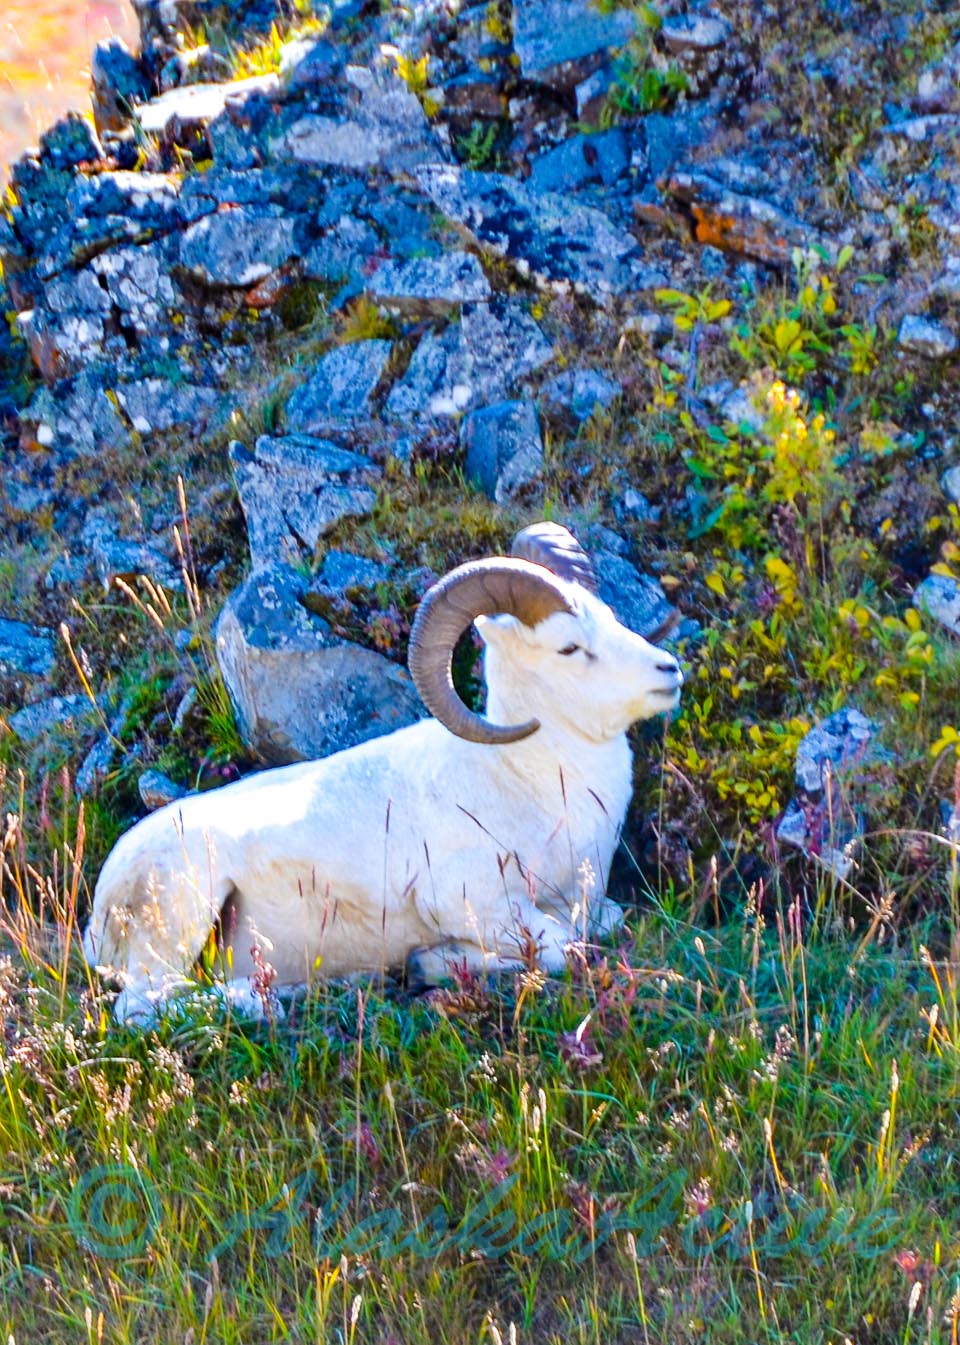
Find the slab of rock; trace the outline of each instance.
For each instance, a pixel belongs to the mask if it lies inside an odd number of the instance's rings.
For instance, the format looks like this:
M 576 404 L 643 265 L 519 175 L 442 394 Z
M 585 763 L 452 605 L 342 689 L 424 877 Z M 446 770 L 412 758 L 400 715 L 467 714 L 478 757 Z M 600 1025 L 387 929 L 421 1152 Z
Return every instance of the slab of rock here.
M 270 148 L 275 157 L 301 163 L 362 170 L 380 166 L 392 171 L 408 171 L 419 164 L 445 161 L 447 154 L 431 127 L 419 101 L 396 75 L 359 66 L 347 66 L 343 77 L 359 96 L 358 105 L 345 107 L 339 115 L 305 114 L 272 142 Z
M 822 248 L 829 257 L 836 251 L 831 242 L 805 223 L 765 201 L 731 190 L 709 174 L 693 169 L 671 173 L 665 184 L 666 194 L 687 206 L 693 221 L 695 236 L 700 242 L 728 252 L 750 256 L 772 264 L 783 265 L 790 263 L 794 248 Z
M 381 471 L 366 459 L 320 439 L 304 435 L 291 435 L 280 438 L 261 436 L 252 452 L 235 440 L 230 446 L 229 453 L 247 525 L 253 567 L 279 560 L 299 560 L 312 555 L 321 536 L 344 517 L 361 517 L 371 512 L 376 494 L 370 483 Z
M 279 213 L 264 213 L 248 208 L 240 207 L 205 216 L 185 230 L 180 245 L 180 265 L 194 278 L 210 286 L 231 287 L 250 287 L 296 256 L 299 250 L 295 242 L 296 219 Z
M 541 191 L 559 192 L 570 190 L 595 182 L 610 186 L 630 170 L 631 150 L 625 133 L 619 126 L 602 133 L 573 136 L 551 149 L 535 157 L 531 162 L 530 182 Z
M 55 640 L 52 632 L 18 620 L 0 617 L 0 674 L 9 676 L 22 675 L 41 677 L 47 676 L 53 669 L 55 662 Z
M 506 504 L 541 477 L 543 466 L 543 447 L 535 404 L 531 401 L 504 401 L 474 411 L 465 417 L 461 427 L 461 445 L 465 452 L 465 471 L 467 478 L 481 486 L 488 497 L 501 504 Z
M 22 741 L 29 744 L 38 742 L 57 732 L 69 733 L 79 730 L 88 730 L 96 721 L 96 713 L 88 697 L 84 695 L 50 697 L 26 706 L 8 717 L 8 725 Z
M 287 430 L 297 433 L 320 433 L 341 421 L 350 421 L 370 414 L 370 398 L 384 372 L 391 349 L 391 343 L 384 340 L 365 340 L 337 347 L 321 358 L 309 380 L 294 392 L 287 403 L 285 413 Z
M 557 193 L 539 191 L 534 187 L 506 175 L 435 164 L 417 170 L 415 179 L 439 210 L 462 226 L 476 243 L 516 262 L 519 270 L 541 283 L 562 290 L 572 288 L 601 302 L 611 295 L 666 284 L 663 274 L 643 264 L 641 249 L 633 235 L 617 227 L 603 212 Z
M 216 626 L 216 656 L 236 713 L 239 731 L 254 750 L 269 762 L 288 762 L 326 755 L 416 721 L 422 712 L 409 674 L 377 653 L 332 636 L 328 624 L 301 606 L 301 580 L 289 566 L 274 564 L 255 570 L 226 603 Z
M 421 341 L 403 378 L 392 388 L 386 403 L 387 415 L 403 420 L 415 420 L 424 415 L 449 417 L 505 397 L 520 381 L 552 359 L 553 349 L 534 320 L 517 301 L 497 299 L 485 304 L 464 305 L 460 325 L 453 324 L 438 335 L 430 331 Z
M 514 48 L 519 59 L 522 77 L 562 90 L 569 90 L 582 81 L 605 60 L 610 49 L 625 45 L 636 32 L 634 13 L 628 8 L 614 9 L 603 14 L 587 0 L 515 0 L 513 10 Z
M 548 381 L 541 390 L 541 400 L 549 406 L 555 406 L 568 410 L 579 425 L 590 417 L 597 408 L 605 409 L 622 394 L 621 385 L 598 369 L 581 368 L 573 370 L 566 370 Z
M 367 284 L 368 291 L 387 309 L 398 312 L 442 312 L 464 303 L 485 301 L 491 297 L 490 285 L 477 258 L 471 253 L 457 251 L 434 257 L 416 258 L 404 261 L 387 261 L 378 267 Z
M 902 319 L 897 336 L 897 343 L 903 350 L 931 359 L 941 359 L 953 354 L 958 348 L 958 339 L 954 332 L 943 323 L 922 315 L 907 315 Z
M 230 101 L 241 103 L 253 93 L 274 94 L 279 88 L 278 76 L 273 73 L 224 83 L 198 83 L 172 89 L 156 98 L 137 107 L 136 116 L 144 133 L 164 136 L 175 122 L 184 127 L 205 125 L 223 112 Z
M 939 574 L 931 574 L 915 588 L 912 600 L 915 607 L 922 612 L 926 612 L 955 634 L 960 634 L 960 583 L 952 577 Z

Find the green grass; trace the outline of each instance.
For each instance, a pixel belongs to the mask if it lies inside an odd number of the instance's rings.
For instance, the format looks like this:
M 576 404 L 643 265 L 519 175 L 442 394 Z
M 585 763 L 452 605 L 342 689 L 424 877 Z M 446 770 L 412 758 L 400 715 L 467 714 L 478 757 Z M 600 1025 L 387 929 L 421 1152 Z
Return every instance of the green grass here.
M 496 1341 L 579 1342 L 640 1341 L 948 1342 L 955 1339 L 959 1249 L 955 1221 L 960 1091 L 960 1016 L 956 1008 L 957 941 L 930 960 L 922 927 L 900 936 L 884 918 L 856 936 L 828 905 L 815 918 L 768 895 L 712 931 L 677 917 L 677 900 L 635 913 L 628 937 L 599 955 L 574 952 L 565 976 L 551 980 L 532 970 L 490 985 L 468 980 L 419 998 L 371 987 L 331 987 L 294 1006 L 285 1021 L 252 1026 L 207 1000 L 147 1033 L 115 1027 L 108 1016 L 109 1000 L 81 963 L 76 913 L 84 899 L 83 823 L 74 818 L 44 877 L 22 859 L 22 839 L 11 823 L 1 891 L 8 956 L 0 965 L 0 991 L 6 1034 L 0 1093 L 0 1327 L 17 1341 Z

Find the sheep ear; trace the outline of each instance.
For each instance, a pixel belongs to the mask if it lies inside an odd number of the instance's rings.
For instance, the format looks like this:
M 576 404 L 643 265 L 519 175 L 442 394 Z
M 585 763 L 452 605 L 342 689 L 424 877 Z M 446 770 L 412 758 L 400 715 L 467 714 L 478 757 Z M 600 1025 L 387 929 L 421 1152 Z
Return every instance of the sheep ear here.
M 494 616 L 479 616 L 474 619 L 474 625 L 482 641 L 486 645 L 502 648 L 516 633 L 517 629 L 521 624 L 514 616 L 506 614 L 502 614 Z

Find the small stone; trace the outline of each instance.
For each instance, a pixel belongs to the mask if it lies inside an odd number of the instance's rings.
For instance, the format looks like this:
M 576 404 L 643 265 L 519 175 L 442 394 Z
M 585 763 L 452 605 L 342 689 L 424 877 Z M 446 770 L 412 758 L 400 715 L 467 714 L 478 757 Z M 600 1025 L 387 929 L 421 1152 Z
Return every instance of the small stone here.
M 696 240 L 725 252 L 745 255 L 776 265 L 790 265 L 794 248 L 810 249 L 816 247 L 831 257 L 837 250 L 830 242 L 807 224 L 763 200 L 732 190 L 716 177 L 698 170 L 691 170 L 671 173 L 665 184 L 665 193 L 688 207 L 693 221 Z
M 488 496 L 500 504 L 508 503 L 526 487 L 540 479 L 543 467 L 543 450 L 535 404 L 530 401 L 506 401 L 474 411 L 465 417 L 461 429 L 461 445 L 465 451 L 465 471 L 468 478 L 481 486 Z
M 941 478 L 941 484 L 944 491 L 952 502 L 960 506 L 960 464 L 948 469 Z
M 56 661 L 54 636 L 52 632 L 18 620 L 0 617 L 0 674 L 45 677 L 52 671 Z
M 354 342 L 336 348 L 321 358 L 309 380 L 291 395 L 285 410 L 287 430 L 299 433 L 319 433 L 340 421 L 350 421 L 370 414 L 370 399 L 385 370 L 391 349 L 390 341 L 376 339 Z
M 198 433 L 204 429 L 221 399 L 216 390 L 187 383 L 171 383 L 164 379 L 145 379 L 137 382 L 117 386 L 116 393 L 118 403 L 139 433 L 165 432 L 177 427 L 186 427 Z
M 834 775 L 849 773 L 853 768 L 861 765 L 867 757 L 876 755 L 876 749 L 872 745 L 876 732 L 876 726 L 855 708 L 849 707 L 836 712 L 806 734 L 798 746 L 795 771 L 797 786 L 811 796 L 819 796 L 826 786 L 826 774 L 828 766 Z
M 105 592 L 109 593 L 118 577 L 128 581 L 144 575 L 167 589 L 178 590 L 183 586 L 182 576 L 178 567 L 149 540 L 123 537 L 120 533 L 120 522 L 110 507 L 102 506 L 89 509 L 80 536 L 81 542 L 90 555 Z
M 960 583 L 952 577 L 939 574 L 931 574 L 918 585 L 913 595 L 913 605 L 922 612 L 926 612 L 955 634 L 960 634 Z
M 597 409 L 605 410 L 623 393 L 620 384 L 597 369 L 567 370 L 548 381 L 541 390 L 542 400 L 570 411 L 576 421 L 583 424 Z
M 281 83 L 285 88 L 297 91 L 325 84 L 337 75 L 343 67 L 342 50 L 325 36 L 318 39 L 298 38 L 284 44 L 280 53 L 279 75 Z
M 138 780 L 138 791 L 142 802 L 149 811 L 153 811 L 185 796 L 187 792 L 185 788 L 179 785 L 162 772 L 155 769 L 150 769 L 141 774 Z
M 729 39 L 732 31 L 729 23 L 719 16 L 699 14 L 673 15 L 664 21 L 659 33 L 669 52 L 676 54 L 708 52 L 724 46 Z
M 931 359 L 940 359 L 951 355 L 956 351 L 958 344 L 957 336 L 943 323 L 921 315 L 905 315 L 901 322 L 897 338 L 898 345 L 906 351 Z
M 253 285 L 299 254 L 294 239 L 297 223 L 294 217 L 261 213 L 241 207 L 206 216 L 189 227 L 182 237 L 180 248 L 180 264 L 195 278 L 208 285 L 245 288 Z
M 229 453 L 246 521 L 254 568 L 278 560 L 298 560 L 313 554 L 320 536 L 344 518 L 365 516 L 372 509 L 376 496 L 369 479 L 379 476 L 380 470 L 366 459 L 323 440 L 304 435 L 280 437 L 259 437 L 252 453 L 236 440 L 230 446 Z
M 83 371 L 72 380 L 57 387 L 56 392 L 47 388 L 40 389 L 22 414 L 23 422 L 44 427 L 44 439 L 63 458 L 91 455 L 103 449 L 127 447 L 130 442 L 130 434 L 118 413 L 105 385 L 103 371 L 91 369 Z
M 364 221 L 345 214 L 312 245 L 303 257 L 302 270 L 303 278 L 319 280 L 331 284 L 339 284 L 353 279 L 365 285 L 370 261 L 382 247 L 379 237 L 374 229 Z
M 413 722 L 422 713 L 413 684 L 405 670 L 376 652 L 333 636 L 327 623 L 301 606 L 301 583 L 296 572 L 284 565 L 275 564 L 257 569 L 229 599 L 218 620 L 215 634 L 217 658 L 236 713 L 239 730 L 253 749 L 270 762 L 288 762 L 326 755 Z

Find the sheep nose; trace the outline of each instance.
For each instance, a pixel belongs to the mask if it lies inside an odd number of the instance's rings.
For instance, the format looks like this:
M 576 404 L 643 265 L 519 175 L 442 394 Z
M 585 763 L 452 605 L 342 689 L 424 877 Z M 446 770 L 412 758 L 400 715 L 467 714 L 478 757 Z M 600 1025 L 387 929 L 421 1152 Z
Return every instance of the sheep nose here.
M 672 674 L 677 678 L 678 684 L 683 682 L 683 676 L 679 665 L 675 659 L 668 662 L 664 662 L 656 665 L 656 670 L 666 674 Z

